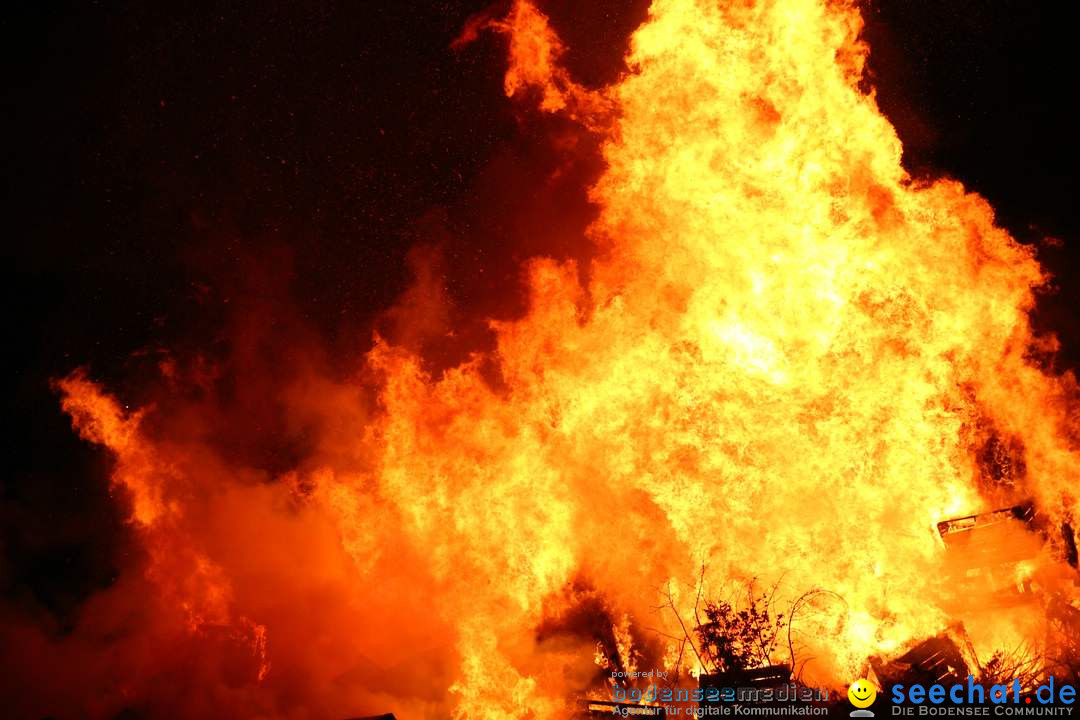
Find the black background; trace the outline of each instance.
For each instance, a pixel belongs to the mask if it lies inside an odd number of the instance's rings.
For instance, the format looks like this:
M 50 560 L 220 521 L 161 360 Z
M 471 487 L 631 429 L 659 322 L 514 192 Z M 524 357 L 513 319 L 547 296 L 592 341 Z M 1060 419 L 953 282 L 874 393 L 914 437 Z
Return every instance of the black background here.
M 107 459 L 74 436 L 47 382 L 80 366 L 134 403 L 146 359 L 160 348 L 213 348 L 225 342 L 222 329 L 235 305 L 251 306 L 273 332 L 266 352 L 281 350 L 292 328 L 303 327 L 336 357 L 355 358 L 369 341 L 371 324 L 406 286 L 408 248 L 435 238 L 446 250 L 445 281 L 453 301 L 468 315 L 512 315 L 520 306 L 515 280 L 518 260 L 539 253 L 569 256 L 589 214 L 582 187 L 600 168 L 585 162 L 567 184 L 541 196 L 528 195 L 530 180 L 547 174 L 549 124 L 518 114 L 502 93 L 503 49 L 492 36 L 456 53 L 448 47 L 469 17 L 488 3 L 398 1 L 381 3 L 232 3 L 227 5 L 20 3 L 5 18 L 4 106 L 8 143 L 5 161 L 10 218 L 4 245 L 11 278 L 5 285 L 12 430 L 2 489 L 0 575 L 5 602 L 70 623 L 86 594 L 111 582 L 128 551 L 120 511 L 107 495 Z M 1080 298 L 1076 97 L 1073 27 L 1064 4 L 1021 0 L 881 0 L 866 7 L 872 83 L 905 144 L 905 162 L 912 174 L 955 176 L 991 200 L 1003 225 L 1038 249 L 1059 290 L 1041 298 L 1036 323 L 1057 330 L 1064 343 L 1058 368 L 1074 367 L 1080 357 L 1080 329 L 1071 312 Z M 645 17 L 645 1 L 542 2 L 571 50 L 568 61 L 577 78 L 596 86 L 617 76 L 628 33 Z M 521 227 L 540 224 L 548 231 L 521 233 Z M 277 444 L 272 427 L 261 441 Z

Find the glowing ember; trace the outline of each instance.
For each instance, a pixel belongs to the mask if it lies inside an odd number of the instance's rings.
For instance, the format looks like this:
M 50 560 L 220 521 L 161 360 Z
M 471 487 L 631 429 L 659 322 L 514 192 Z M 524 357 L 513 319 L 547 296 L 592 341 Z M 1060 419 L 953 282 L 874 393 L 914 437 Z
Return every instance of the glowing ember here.
M 1033 336 L 1027 317 L 1043 275 L 1031 253 L 994 224 L 992 208 L 955 182 L 913 183 L 901 167 L 897 135 L 860 84 L 866 53 L 855 8 L 803 0 L 755 3 L 655 0 L 648 21 L 633 35 L 626 76 L 609 88 L 586 90 L 560 64 L 561 46 L 542 13 L 524 1 L 486 27 L 510 37 L 506 92 L 602 134 L 606 170 L 590 193 L 600 213 L 589 232 L 598 257 L 587 269 L 538 257 L 527 264 L 531 303 L 524 318 L 497 324 L 497 349 L 433 378 L 418 355 L 378 337 L 354 383 L 305 376 L 279 392 L 296 417 L 321 427 L 317 449 L 275 482 L 220 454 L 202 436 L 196 372 L 179 369 L 161 386 L 161 406 L 130 413 L 78 373 L 57 384 L 78 432 L 116 454 L 114 480 L 132 499 L 132 522 L 146 549 L 145 569 L 96 597 L 82 619 L 74 657 L 95 657 L 86 686 L 103 688 L 90 711 L 100 717 L 131 704 L 164 703 L 186 715 L 318 717 L 391 709 L 401 717 L 562 717 L 577 693 L 605 688 L 594 652 L 606 636 L 626 669 L 700 670 L 692 654 L 677 655 L 678 619 L 659 606 L 668 587 L 680 615 L 690 618 L 703 563 L 705 591 L 718 596 L 751 577 L 789 601 L 816 587 L 841 597 L 796 617 L 795 630 L 815 684 L 845 684 L 870 656 L 888 654 L 963 620 L 979 652 L 1045 638 L 1048 623 L 1030 608 L 960 615 L 945 585 L 946 553 L 936 523 L 1032 499 L 1053 525 L 1077 518 L 1075 380 L 1045 375 L 1028 355 L 1054 341 Z M 1047 552 L 1026 559 L 1022 574 L 1057 592 L 1064 565 Z M 1012 464 L 1005 482 L 984 459 L 991 443 Z M 964 607 L 989 607 L 995 587 L 974 585 Z

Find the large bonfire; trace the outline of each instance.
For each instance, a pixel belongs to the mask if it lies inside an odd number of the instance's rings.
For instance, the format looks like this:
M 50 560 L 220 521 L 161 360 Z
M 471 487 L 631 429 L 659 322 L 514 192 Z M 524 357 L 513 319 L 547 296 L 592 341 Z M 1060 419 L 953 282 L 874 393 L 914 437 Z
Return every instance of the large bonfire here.
M 863 80 L 862 20 L 854 6 L 810 0 L 658 0 L 631 39 L 623 77 L 602 89 L 580 86 L 560 62 L 564 49 L 541 11 L 522 0 L 505 16 L 474 19 L 464 37 L 496 32 L 509 43 L 506 93 L 532 112 L 561 114 L 600 138 L 605 171 L 589 192 L 599 214 L 581 241 L 596 248 L 587 267 L 537 256 L 524 267 L 530 302 L 524 317 L 495 323 L 496 347 L 444 372 L 431 373 L 418 353 L 378 335 L 350 378 L 327 377 L 314 370 L 265 391 L 317 431 L 312 450 L 275 477 L 219 452 L 203 430 L 216 376 L 199 363 L 167 363 L 153 404 L 131 410 L 80 372 L 57 383 L 77 432 L 116 456 L 112 478 L 145 555 L 112 586 L 92 598 L 68 639 L 23 638 L 43 673 L 54 660 L 74 668 L 70 703 L 99 718 L 130 707 L 177 716 L 327 717 L 391 708 L 399 717 L 558 718 L 581 693 L 606 694 L 612 669 L 701 671 L 700 660 L 682 644 L 699 595 L 718 597 L 754 582 L 782 606 L 815 589 L 829 594 L 792 620 L 793 650 L 812 660 L 802 671 L 815 684 L 845 684 L 874 656 L 888 656 L 962 621 L 978 652 L 1053 641 L 1049 618 L 1037 603 L 997 608 L 990 585 L 971 584 L 961 605 L 951 591 L 938 522 L 1031 500 L 1052 529 L 1080 516 L 1075 381 L 1039 366 L 1055 340 L 1034 335 L 1028 317 L 1045 276 L 1030 250 L 995 224 L 992 207 L 954 181 L 914 182 L 901 166 L 901 144 Z M 1042 536 L 1027 533 L 1033 556 L 1017 576 L 1070 601 L 1069 569 Z

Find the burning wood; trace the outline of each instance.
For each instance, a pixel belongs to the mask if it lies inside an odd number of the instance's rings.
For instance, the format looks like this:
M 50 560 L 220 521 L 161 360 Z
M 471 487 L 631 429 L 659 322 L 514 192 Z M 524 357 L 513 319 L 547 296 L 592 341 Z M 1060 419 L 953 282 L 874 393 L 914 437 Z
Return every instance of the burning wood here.
M 760 704 L 764 702 L 797 700 L 799 696 L 798 689 L 792 685 L 790 695 L 786 691 L 791 683 L 791 668 L 786 665 L 777 665 L 768 667 L 729 671 L 709 674 L 705 672 L 699 676 L 699 685 L 706 699 L 701 702 L 703 707 L 716 706 L 734 701 Z M 731 691 L 731 697 L 727 698 L 721 696 L 724 690 Z M 813 692 L 810 691 L 808 700 L 813 698 Z M 786 690 L 780 697 L 780 689 Z
M 942 634 L 926 639 L 892 660 L 871 659 L 870 679 L 882 688 L 888 684 L 901 683 L 908 685 L 917 681 L 928 686 L 936 684 L 952 684 L 966 679 L 969 673 L 979 671 L 979 662 L 969 638 L 962 626 L 954 626 Z
M 654 706 L 635 703 L 625 703 L 612 701 L 592 700 L 583 700 L 578 703 L 578 712 L 574 717 L 582 718 L 591 717 L 601 717 L 617 715 L 623 717 L 667 718 L 666 709 L 662 706 Z
M 995 606 L 1006 606 L 1034 602 L 1034 589 L 1030 579 L 1023 571 L 1021 564 L 1035 561 L 1043 549 L 1043 544 L 1031 531 L 1035 512 L 1031 503 L 985 513 L 946 520 L 938 523 L 938 530 L 946 546 L 946 566 L 952 589 L 958 598 L 970 601 L 973 597 L 983 608 L 987 605 L 983 597 L 989 588 Z

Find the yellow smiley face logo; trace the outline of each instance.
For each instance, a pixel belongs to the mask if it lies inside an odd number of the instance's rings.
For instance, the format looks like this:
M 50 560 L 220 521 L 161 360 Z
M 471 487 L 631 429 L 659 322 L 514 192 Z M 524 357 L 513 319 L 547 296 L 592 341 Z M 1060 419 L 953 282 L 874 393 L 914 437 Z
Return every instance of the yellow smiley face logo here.
M 870 682 L 865 679 L 859 679 L 849 687 L 848 696 L 850 703 L 857 708 L 865 708 L 871 705 L 876 699 L 876 689 Z

